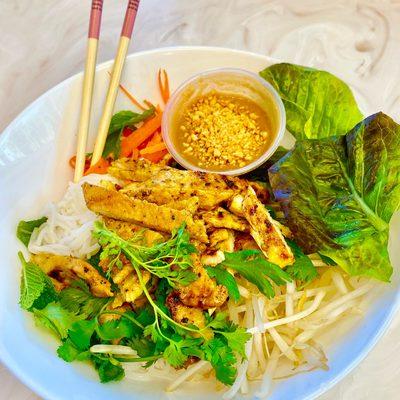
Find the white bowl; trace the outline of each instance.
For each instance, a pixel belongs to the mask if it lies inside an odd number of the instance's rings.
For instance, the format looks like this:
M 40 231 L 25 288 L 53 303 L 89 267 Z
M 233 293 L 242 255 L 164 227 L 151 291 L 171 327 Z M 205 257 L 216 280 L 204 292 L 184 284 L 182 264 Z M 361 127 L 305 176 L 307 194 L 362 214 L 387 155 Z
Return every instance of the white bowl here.
M 166 380 L 153 382 L 125 380 L 117 383 L 104 385 L 99 383 L 95 370 L 81 363 L 67 364 L 56 356 L 57 340 L 47 333 L 36 328 L 31 315 L 21 310 L 18 305 L 20 270 L 17 253 L 22 247 L 14 235 L 18 220 L 39 217 L 46 201 L 59 199 L 73 175 L 67 160 L 74 154 L 82 78 L 81 73 L 61 83 L 40 97 L 15 119 L 0 137 L 0 247 L 2 276 L 0 280 L 0 358 L 22 381 L 44 398 L 69 400 L 104 399 L 111 400 L 152 399 L 221 399 L 221 392 L 215 393 L 212 385 L 189 385 L 194 390 L 188 394 L 181 390 L 171 394 L 164 393 L 163 389 L 167 384 Z M 395 269 L 392 284 L 380 285 L 371 294 L 371 303 L 364 318 L 353 317 L 349 324 L 335 325 L 330 334 L 322 338 L 327 347 L 330 371 L 318 370 L 277 382 L 270 398 L 274 400 L 297 400 L 314 398 L 328 389 L 355 367 L 374 345 L 385 330 L 399 304 L 400 275 L 399 271 L 400 249 L 392 239 L 391 244 L 391 254 Z M 127 59 L 123 82 L 137 97 L 160 101 L 155 83 L 156 72 L 161 66 L 169 72 L 172 89 L 195 74 L 208 69 L 228 67 L 245 69 L 256 73 L 276 61 L 260 55 L 219 48 L 208 48 L 184 47 L 180 48 L 169 48 L 134 54 Z M 92 146 L 96 127 L 109 80 L 107 72 L 112 65 L 108 62 L 100 66 L 96 78 L 90 140 Z M 117 100 L 116 110 L 133 108 L 121 93 Z M 397 216 L 392 227 L 398 239 L 400 220 Z M 290 145 L 290 135 L 285 135 L 282 144 Z

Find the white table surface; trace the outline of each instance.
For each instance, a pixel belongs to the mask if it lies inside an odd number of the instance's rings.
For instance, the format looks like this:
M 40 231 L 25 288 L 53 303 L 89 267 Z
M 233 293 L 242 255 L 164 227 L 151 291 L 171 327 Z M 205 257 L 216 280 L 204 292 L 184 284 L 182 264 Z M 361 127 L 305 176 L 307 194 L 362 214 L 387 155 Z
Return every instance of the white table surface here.
M 172 45 L 215 45 L 248 50 L 293 62 L 327 69 L 341 77 L 352 85 L 363 108 L 372 112 L 382 109 L 398 121 L 400 117 L 400 0 L 375 0 L 275 0 L 142 0 L 135 27 L 130 52 Z M 84 62 L 85 44 L 90 0 L 0 0 L 0 131 L 35 98 L 59 82 L 81 70 Z M 349 376 L 320 398 L 324 400 L 365 400 L 380 399 L 391 400 L 400 398 L 400 315 L 396 316 L 389 330 L 370 354 Z M 126 0 L 105 0 L 98 62 L 113 58 L 125 9 Z M 5 367 L 0 364 L 0 400 L 31 400 L 39 398 L 15 378 Z

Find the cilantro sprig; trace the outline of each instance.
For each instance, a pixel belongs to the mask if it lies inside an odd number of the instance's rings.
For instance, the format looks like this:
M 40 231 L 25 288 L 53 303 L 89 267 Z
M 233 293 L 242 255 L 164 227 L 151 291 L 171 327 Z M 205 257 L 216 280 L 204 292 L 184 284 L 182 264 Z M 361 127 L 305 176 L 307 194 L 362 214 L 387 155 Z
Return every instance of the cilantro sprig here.
M 87 284 L 82 280 L 75 280 L 69 287 L 62 290 L 59 294 L 61 305 L 67 310 L 77 315 L 80 315 L 85 318 L 91 318 L 95 316 L 110 302 L 110 298 L 99 298 L 92 295 Z
M 173 287 L 180 285 L 186 285 L 195 280 L 196 276 L 190 269 L 192 265 L 191 254 L 196 253 L 196 248 L 190 243 L 188 234 L 183 226 L 176 230 L 170 239 L 164 242 L 156 243 L 150 247 L 143 244 L 143 232 L 138 232 L 129 240 L 124 240 L 114 232 L 105 227 L 103 223 L 96 221 L 94 227 L 94 234 L 103 248 L 100 259 L 108 259 L 110 267 L 115 265 L 121 267 L 119 258 L 122 252 L 132 264 L 134 268 L 141 268 L 146 270 L 159 278 L 163 278 L 167 280 L 169 285 Z
M 131 362 L 151 362 L 162 356 L 172 367 L 182 367 L 191 355 L 209 361 L 215 369 L 217 378 L 222 382 L 228 385 L 232 384 L 236 375 L 237 356 L 245 357 L 244 346 L 250 335 L 243 329 L 227 321 L 226 315 L 219 313 L 215 319 L 210 319 L 205 327 L 201 328 L 191 325 L 183 325 L 175 321 L 170 315 L 165 305 L 165 294 L 160 294 L 155 298 L 150 294 L 143 278 L 142 270 L 146 270 L 161 279 L 166 288 L 173 288 L 178 285 L 185 285 L 197 278 L 190 269 L 192 265 L 191 255 L 197 250 L 190 244 L 189 237 L 183 226 L 176 231 L 168 241 L 149 247 L 140 244 L 140 236 L 136 235 L 129 241 L 123 239 L 100 223 L 96 223 L 94 233 L 103 248 L 100 258 L 114 259 L 123 253 L 130 262 L 134 269 L 144 294 L 149 304 L 153 317 L 152 322 L 143 327 L 143 332 L 139 339 L 131 339 L 130 344 L 143 357 L 129 358 Z M 225 275 L 223 269 L 218 275 Z M 207 338 L 211 331 L 212 339 Z M 113 265 L 119 265 L 115 261 Z M 149 341 L 155 344 L 151 346 Z
M 272 282 L 278 285 L 282 285 L 292 280 L 289 274 L 287 273 L 278 266 L 270 262 L 266 259 L 261 251 L 248 249 L 231 253 L 225 253 L 225 260 L 216 266 L 219 268 L 229 268 L 237 272 L 245 279 L 257 286 L 262 294 L 271 299 L 275 294 Z
M 192 254 L 196 251 L 183 225 L 168 240 L 149 247 L 145 246 L 142 233 L 137 233 L 130 241 L 124 240 L 101 224 L 95 224 L 95 234 L 103 248 L 98 258 L 91 260 L 94 264 L 105 258 L 118 268 L 118 259 L 123 254 L 131 264 L 136 274 L 147 303 L 140 311 L 128 311 L 107 309 L 111 298 L 97 298 L 91 294 L 89 287 L 83 280 L 76 280 L 57 295 L 50 279 L 39 267 L 23 260 L 23 281 L 21 287 L 21 305 L 33 312 L 36 322 L 54 333 L 62 342 L 57 351 L 58 355 L 67 362 L 78 361 L 90 361 L 98 371 L 101 383 L 122 379 L 124 372 L 121 362 L 139 362 L 149 366 L 161 358 L 165 359 L 170 365 L 176 368 L 183 367 L 190 357 L 206 360 L 213 366 L 217 379 L 229 386 L 235 381 L 238 362 L 245 357 L 245 344 L 250 337 L 246 330 L 230 322 L 224 313 L 216 313 L 212 316 L 204 313 L 205 326 L 200 327 L 188 324 L 181 324 L 173 319 L 165 304 L 167 295 L 178 285 L 188 284 L 196 278 L 192 270 Z M 92 346 L 98 344 L 111 344 L 115 341 L 136 350 L 136 356 L 126 356 L 119 354 L 98 354 L 91 351 Z M 156 291 L 150 293 L 143 276 L 143 271 L 148 271 L 159 279 Z M 216 269 L 219 279 L 227 273 L 235 283 L 234 277 L 224 270 Z M 48 291 L 54 295 L 49 296 Z
M 294 279 L 298 280 L 302 282 L 309 282 L 316 278 L 318 274 L 317 270 L 308 256 L 304 254 L 301 248 L 292 240 L 286 239 L 287 242 L 290 247 L 291 248 L 295 258 L 295 263 L 285 268 L 285 271 Z
M 215 278 L 217 283 L 226 287 L 228 291 L 229 296 L 236 302 L 240 299 L 240 295 L 238 286 L 236 281 L 233 275 L 225 269 L 219 266 L 213 267 L 206 267 L 206 271 L 211 278 Z

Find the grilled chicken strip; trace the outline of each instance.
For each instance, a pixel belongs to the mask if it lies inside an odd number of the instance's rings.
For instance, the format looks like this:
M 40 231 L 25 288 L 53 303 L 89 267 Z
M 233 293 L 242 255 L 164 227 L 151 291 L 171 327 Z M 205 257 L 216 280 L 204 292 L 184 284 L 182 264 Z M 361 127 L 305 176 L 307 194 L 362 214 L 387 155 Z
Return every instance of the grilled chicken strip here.
M 225 260 L 225 256 L 223 251 L 222 250 L 212 249 L 208 249 L 203 253 L 201 255 L 201 261 L 203 265 L 210 266 L 215 266 L 219 264 Z
M 74 280 L 78 277 L 84 280 L 88 284 L 93 295 L 97 297 L 109 297 L 113 296 L 111 288 L 110 282 L 100 275 L 98 271 L 90 264 L 83 260 L 67 256 L 56 255 L 47 253 L 32 254 L 31 261 L 35 264 L 39 266 L 46 274 L 50 276 L 55 284 L 55 287 L 59 290 L 68 286 Z
M 225 195 L 230 195 L 230 197 L 239 192 L 245 193 L 249 184 L 248 182 L 239 178 L 210 173 L 196 172 L 177 169 L 152 163 L 146 160 L 119 159 L 113 162 L 108 171 L 112 175 L 118 178 L 126 181 L 141 182 L 147 182 L 147 187 L 163 185 L 166 187 L 174 187 L 175 191 L 177 182 L 181 188 L 195 188 L 198 190 L 202 190 L 220 192 L 224 191 Z M 252 181 L 250 184 L 256 192 L 258 197 L 264 202 L 268 200 L 268 192 L 261 184 Z
M 215 266 L 224 261 L 225 257 L 224 252 L 233 252 L 235 249 L 235 231 L 228 229 L 217 229 L 209 235 L 210 242 L 209 246 L 201 255 L 201 264 L 209 266 Z
M 145 159 L 133 160 L 127 158 L 123 159 L 119 159 L 114 161 L 108 169 L 108 173 L 117 178 L 123 180 L 128 181 L 139 182 L 143 182 L 150 179 L 157 174 L 168 171 L 172 168 L 167 166 L 152 163 Z M 185 171 L 175 170 L 179 172 L 183 172 Z
M 214 211 L 208 211 L 201 214 L 203 220 L 208 228 L 212 227 L 215 228 L 225 228 L 239 231 L 244 232 L 248 232 L 250 228 L 248 223 L 245 219 L 233 214 L 221 207 L 220 207 Z
M 119 287 L 120 291 L 112 304 L 116 306 L 121 305 L 126 302 L 137 304 L 137 300 L 143 295 L 143 291 L 136 273 L 130 262 L 128 260 L 124 255 L 120 255 L 119 258 L 123 266 L 120 270 L 117 266 L 113 266 L 110 273 L 114 283 Z M 123 221 L 113 219 L 105 217 L 103 219 L 107 227 L 115 232 L 121 237 L 126 240 L 131 239 L 138 231 L 142 231 L 142 245 L 151 246 L 165 239 L 161 233 L 148 229 L 144 229 L 138 225 Z M 100 261 L 100 265 L 105 273 L 109 270 L 109 259 L 104 259 Z M 142 273 L 143 279 L 146 285 L 150 281 L 151 277 L 148 271 L 143 270 Z
M 144 293 L 141 286 L 137 275 L 130 263 L 125 265 L 124 265 L 122 269 L 114 268 L 111 274 L 113 280 L 118 286 L 121 292 L 124 301 L 132 303 L 140 297 Z M 142 276 L 145 284 L 147 284 L 151 277 L 150 272 L 143 270 L 142 272 Z
M 290 248 L 287 244 L 279 228 L 270 215 L 268 211 L 258 199 L 253 189 L 249 187 L 242 204 L 244 215 L 251 227 L 250 233 L 268 260 L 282 267 L 293 264 L 294 260 L 293 254 Z
M 223 202 L 229 200 L 235 193 L 231 190 L 217 190 L 200 188 L 194 185 L 190 185 L 186 182 L 181 180 L 173 181 L 155 181 L 136 182 L 129 184 L 120 191 L 125 193 L 130 197 L 153 202 L 159 205 L 166 205 L 176 209 L 186 209 L 194 214 L 198 209 L 209 210 L 215 208 Z
M 243 217 L 243 203 L 244 199 L 243 195 L 239 194 L 231 198 L 229 204 L 228 202 L 228 207 L 231 212 L 240 217 Z
M 177 322 L 184 324 L 192 324 L 196 326 L 201 329 L 201 328 L 205 327 L 206 323 L 205 317 L 202 310 L 198 308 L 190 307 L 184 305 L 180 299 L 179 293 L 176 291 L 172 291 L 168 296 L 166 300 L 166 305 L 171 313 L 173 319 Z
M 198 278 L 193 282 L 186 286 L 180 286 L 177 290 L 180 299 L 184 305 L 197 308 L 206 309 L 214 307 L 219 307 L 223 305 L 227 299 L 228 295 L 227 289 L 222 285 L 217 285 L 208 275 L 206 271 L 201 264 L 200 259 L 196 254 L 193 257 L 194 262 L 193 267 L 193 271 L 197 274 Z
M 101 187 L 92 185 L 86 183 L 82 185 L 86 203 L 89 209 L 101 215 L 111 218 L 139 224 L 149 228 L 165 232 L 171 232 L 185 223 L 188 231 L 192 237 L 202 242 L 208 242 L 205 226 L 203 221 L 193 219 L 191 214 L 184 210 L 175 210 L 165 206 L 161 206 L 141 200 L 130 198 L 116 191 L 108 190 Z
M 235 238 L 235 234 L 233 230 L 229 229 L 217 229 L 209 235 L 210 244 L 210 248 L 212 248 L 226 252 L 233 252 L 234 250 Z
M 163 241 L 167 239 L 167 235 L 150 229 L 144 229 L 142 226 L 128 222 L 114 219 L 106 217 L 102 217 L 106 227 L 115 232 L 122 238 L 127 240 L 131 239 L 137 231 L 143 231 L 143 235 L 144 245 L 151 246 L 156 243 Z
M 251 233 L 238 233 L 235 235 L 234 250 L 235 251 L 245 250 L 249 249 L 258 250 L 260 249 L 258 245 L 250 234 Z

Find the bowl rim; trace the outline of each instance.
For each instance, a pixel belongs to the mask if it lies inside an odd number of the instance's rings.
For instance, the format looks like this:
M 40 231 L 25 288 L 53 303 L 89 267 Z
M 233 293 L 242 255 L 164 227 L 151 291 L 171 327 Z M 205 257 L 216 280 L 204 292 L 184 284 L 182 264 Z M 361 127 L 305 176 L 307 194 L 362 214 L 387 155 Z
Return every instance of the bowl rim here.
M 226 68 L 214 68 L 205 70 L 190 77 L 180 84 L 174 91 L 167 103 L 162 116 L 162 133 L 163 139 L 168 150 L 173 157 L 179 164 L 187 169 L 196 171 L 214 173 L 230 176 L 236 176 L 245 174 L 259 167 L 267 161 L 274 153 L 280 144 L 284 136 L 286 128 L 286 113 L 284 105 L 281 98 L 275 88 L 268 82 L 255 73 L 239 68 L 228 67 Z M 277 108 L 278 118 L 278 128 L 277 133 L 272 143 L 264 153 L 250 163 L 242 167 L 219 171 L 211 169 L 199 167 L 184 158 L 176 148 L 171 139 L 169 127 L 169 121 L 171 114 L 181 95 L 187 86 L 195 82 L 200 78 L 211 76 L 219 73 L 223 73 L 240 75 L 244 75 L 260 84 L 268 92 Z

